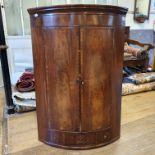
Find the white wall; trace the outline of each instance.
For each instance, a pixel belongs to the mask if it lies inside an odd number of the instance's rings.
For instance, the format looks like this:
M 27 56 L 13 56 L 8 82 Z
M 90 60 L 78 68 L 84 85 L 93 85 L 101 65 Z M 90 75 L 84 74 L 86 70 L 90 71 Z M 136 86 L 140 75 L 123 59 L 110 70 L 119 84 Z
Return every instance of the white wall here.
M 33 67 L 32 47 L 31 38 L 30 36 L 29 36 L 10 36 L 6 37 L 6 42 L 8 46 L 8 50 L 7 50 L 9 66 L 10 71 L 11 79 L 12 84 L 15 84 L 18 79 L 25 70 L 25 68 Z
M 14 75 L 14 73 L 19 73 L 22 71 L 24 71 L 25 66 L 27 67 L 32 66 L 32 55 L 31 42 L 31 38 L 30 36 L 26 37 L 20 36 L 13 37 L 7 36 L 6 39 L 8 47 L 9 45 L 8 54 L 9 64 L 11 75 L 15 76 Z M 133 19 L 134 4 L 135 0 L 118 0 L 118 6 L 127 7 L 129 8 L 129 11 L 126 18 L 126 25 L 131 27 L 129 28 L 132 29 L 153 29 L 153 22 L 155 19 L 155 13 L 151 13 L 150 15 L 150 19 L 146 21 L 142 24 L 135 21 Z M 6 33 L 7 25 L 6 27 L 6 22 L 4 19 L 4 24 L 5 31 Z M 5 18 L 4 9 L 2 9 L 3 16 L 5 20 Z M 115 4 L 117 3 L 117 0 L 114 0 L 115 1 L 114 5 Z M 4 2 L 2 1 L 4 0 L 0 0 L 0 3 Z M 89 0 L 92 1 L 97 1 L 95 0 Z M 13 84 L 16 80 L 16 77 L 14 81 Z M 112 0 L 109 0 L 109 2 L 112 1 Z M 86 1 L 88 0 L 83 0 Z M 14 79 L 13 77 L 12 79 Z
M 136 0 L 118 0 L 118 5 L 124 7 L 128 7 L 129 9 L 126 19 L 126 25 L 131 27 L 129 28 L 132 29 L 153 29 L 153 21 L 155 21 L 155 12 L 151 11 L 150 13 L 150 17 L 148 21 L 147 19 L 144 23 L 139 23 L 133 20 L 134 5 L 135 1 Z
M 132 29 L 153 29 L 153 21 L 155 21 L 155 14 L 150 14 L 149 20 L 147 20 L 143 23 L 139 23 L 133 20 L 133 13 L 128 13 L 126 19 L 126 25 L 131 27 L 129 28 Z

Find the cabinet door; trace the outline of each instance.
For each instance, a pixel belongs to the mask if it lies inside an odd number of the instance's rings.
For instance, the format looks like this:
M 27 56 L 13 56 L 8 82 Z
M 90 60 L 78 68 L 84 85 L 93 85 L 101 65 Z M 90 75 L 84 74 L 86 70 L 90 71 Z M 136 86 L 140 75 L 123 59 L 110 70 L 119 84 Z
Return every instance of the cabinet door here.
M 111 105 L 112 101 L 111 100 L 112 96 L 111 83 L 112 63 L 113 59 L 113 46 L 114 48 L 113 42 L 114 44 L 113 37 L 113 30 L 112 28 L 104 27 L 89 27 L 85 28 L 81 28 L 81 56 L 82 79 L 84 80 L 84 84 L 81 87 L 81 93 L 82 91 L 81 100 L 81 127 L 82 131 L 88 131 L 103 130 L 111 127 Z
M 43 29 L 44 33 L 44 41 L 43 45 L 45 46 L 46 71 L 47 88 L 47 92 L 48 112 L 49 128 L 53 129 L 65 131 L 79 131 L 79 86 L 76 82 L 76 78 L 78 77 L 78 48 L 79 44 L 78 37 L 78 29 L 70 27 L 46 27 Z

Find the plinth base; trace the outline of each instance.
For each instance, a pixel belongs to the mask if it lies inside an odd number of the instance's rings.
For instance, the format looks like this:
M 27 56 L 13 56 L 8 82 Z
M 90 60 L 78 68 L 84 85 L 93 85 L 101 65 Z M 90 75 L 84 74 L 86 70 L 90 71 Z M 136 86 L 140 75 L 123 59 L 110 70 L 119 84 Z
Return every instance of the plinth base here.
M 110 143 L 111 143 L 116 140 L 119 139 L 120 135 L 119 135 L 116 137 L 112 138 L 111 135 L 111 130 L 109 129 L 105 129 L 107 130 L 89 132 L 72 132 L 53 130 L 48 130 L 47 132 L 43 132 L 48 134 L 44 136 L 46 137 L 39 137 L 39 140 L 42 142 L 55 147 L 66 149 L 82 150 L 87 149 L 91 149 L 99 147 L 101 147 Z

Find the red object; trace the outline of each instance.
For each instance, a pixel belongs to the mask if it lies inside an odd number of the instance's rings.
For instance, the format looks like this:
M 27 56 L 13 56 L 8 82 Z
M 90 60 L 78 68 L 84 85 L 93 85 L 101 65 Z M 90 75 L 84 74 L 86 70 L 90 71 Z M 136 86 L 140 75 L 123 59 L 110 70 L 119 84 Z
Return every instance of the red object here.
M 19 80 L 21 81 L 28 80 L 34 80 L 34 74 L 30 72 L 24 72 L 20 78 Z
M 35 90 L 35 87 L 34 74 L 30 72 L 24 72 L 17 82 L 16 85 L 16 89 L 20 92 L 27 92 Z

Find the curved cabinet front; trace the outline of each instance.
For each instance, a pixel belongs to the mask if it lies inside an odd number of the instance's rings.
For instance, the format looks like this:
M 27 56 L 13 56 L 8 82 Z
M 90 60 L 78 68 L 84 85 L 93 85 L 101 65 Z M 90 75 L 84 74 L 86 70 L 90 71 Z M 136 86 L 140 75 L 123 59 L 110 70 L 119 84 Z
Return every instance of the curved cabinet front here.
M 86 149 L 93 148 L 105 145 L 119 138 L 120 134 L 120 119 L 121 97 L 121 85 L 122 71 L 123 53 L 124 39 L 125 21 L 124 21 L 127 9 L 113 6 L 95 5 L 67 5 L 65 6 L 58 6 L 29 9 L 31 21 L 33 51 L 35 78 L 36 86 L 37 108 L 37 114 L 39 138 L 41 141 L 53 146 L 71 149 Z

